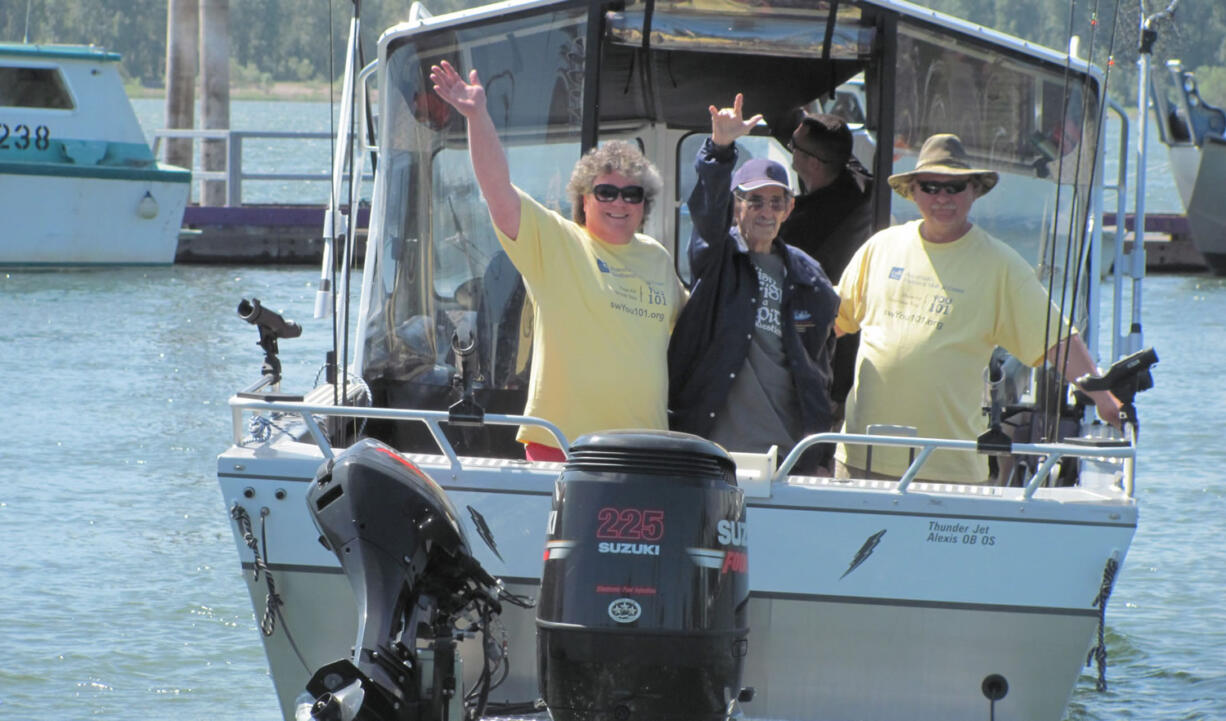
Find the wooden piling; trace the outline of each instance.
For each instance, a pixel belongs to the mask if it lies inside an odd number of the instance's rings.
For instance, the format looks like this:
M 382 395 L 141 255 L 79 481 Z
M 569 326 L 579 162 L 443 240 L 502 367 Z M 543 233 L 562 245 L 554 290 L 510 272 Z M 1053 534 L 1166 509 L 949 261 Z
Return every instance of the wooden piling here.
M 194 124 L 195 85 L 198 63 L 198 0 L 168 0 L 165 118 L 166 127 L 174 129 L 192 129 Z M 193 167 L 193 144 L 191 139 L 169 139 L 166 143 L 166 162 L 173 165 L 189 168 Z
M 202 103 L 203 125 L 204 129 L 230 129 L 229 99 L 229 61 L 230 49 L 228 24 L 229 0 L 200 0 L 200 34 Z M 202 163 L 206 171 L 225 170 L 227 162 L 225 141 L 207 140 L 203 142 Z M 206 181 L 203 186 L 202 204 L 212 206 L 222 206 L 227 204 L 225 183 L 221 181 Z

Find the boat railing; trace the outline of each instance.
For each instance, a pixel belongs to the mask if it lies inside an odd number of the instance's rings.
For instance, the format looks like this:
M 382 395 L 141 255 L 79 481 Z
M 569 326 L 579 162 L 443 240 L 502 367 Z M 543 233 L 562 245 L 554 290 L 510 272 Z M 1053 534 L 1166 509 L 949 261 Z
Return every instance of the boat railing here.
M 243 187 L 245 181 L 294 181 L 331 182 L 332 174 L 326 168 L 316 172 L 257 172 L 244 170 L 244 142 L 250 140 L 283 140 L 298 143 L 311 140 L 329 140 L 334 136 L 327 132 L 214 129 L 158 129 L 153 131 L 152 154 L 158 158 L 162 140 L 182 139 L 219 141 L 225 145 L 225 167 L 220 170 L 208 170 L 198 167 L 192 167 L 193 180 L 222 182 L 224 186 L 225 207 L 237 207 L 243 205 Z M 367 173 L 363 175 L 363 181 L 373 180 L 373 174 Z M 191 157 L 199 158 L 194 151 Z
M 229 401 L 233 417 L 233 440 L 236 447 L 244 444 L 243 412 L 279 417 L 292 416 L 302 421 L 311 437 L 326 459 L 334 458 L 335 453 L 327 435 L 320 425 L 319 417 L 332 417 L 420 422 L 426 425 L 434 440 L 448 460 L 453 471 L 459 471 L 462 466 L 459 456 L 443 431 L 442 425 L 451 421 L 449 412 L 414 409 L 377 408 L 364 406 L 343 406 L 283 400 L 267 400 L 267 394 L 244 393 L 231 397 Z M 528 416 L 484 413 L 483 424 L 506 426 L 528 425 L 541 427 L 553 435 L 563 450 L 570 444 L 560 428 L 547 420 Z
M 1095 440 L 1085 443 L 1013 443 L 1010 447 L 1010 454 L 1044 458 L 1024 487 L 1023 500 L 1030 500 L 1040 486 L 1052 479 L 1052 472 L 1062 460 L 1073 458 L 1124 462 L 1120 487 L 1126 497 L 1132 497 L 1133 493 L 1136 448 L 1134 443 L 1123 439 Z M 905 494 L 934 450 L 948 450 L 964 452 L 980 452 L 977 441 L 868 434 L 820 433 L 806 437 L 796 445 L 780 464 L 771 482 L 783 482 L 805 451 L 816 444 L 837 443 L 911 448 L 917 451 L 910 465 L 898 480 L 897 492 Z
M 242 392 L 230 398 L 229 403 L 233 416 L 233 443 L 240 447 L 246 442 L 243 413 L 266 414 L 273 418 L 295 417 L 300 420 L 325 458 L 334 458 L 335 452 L 318 419 L 325 417 L 424 422 L 454 472 L 461 470 L 462 464 L 458 454 L 443 432 L 442 424 L 450 422 L 449 412 L 442 411 L 344 406 L 273 399 L 267 394 Z M 1058 464 L 1067 459 L 1089 459 L 1097 461 L 1123 462 L 1121 487 L 1125 497 L 1133 497 L 1133 474 L 1136 452 L 1135 443 L 1121 439 L 1100 440 L 1093 439 L 1083 443 L 1013 443 L 1010 449 L 1012 454 L 1033 456 L 1044 459 L 1024 487 L 1022 500 L 1030 500 L 1039 487 L 1050 481 Z M 868 434 L 822 433 L 809 436 L 798 443 L 780 464 L 771 479 L 772 483 L 784 482 L 803 453 L 816 444 L 835 443 L 906 447 L 918 450 L 909 467 L 897 482 L 896 492 L 905 494 L 934 450 L 979 452 L 977 441 Z M 553 435 L 563 450 L 570 445 L 561 430 L 547 420 L 529 416 L 486 413 L 483 423 L 504 426 L 532 425 L 543 428 Z

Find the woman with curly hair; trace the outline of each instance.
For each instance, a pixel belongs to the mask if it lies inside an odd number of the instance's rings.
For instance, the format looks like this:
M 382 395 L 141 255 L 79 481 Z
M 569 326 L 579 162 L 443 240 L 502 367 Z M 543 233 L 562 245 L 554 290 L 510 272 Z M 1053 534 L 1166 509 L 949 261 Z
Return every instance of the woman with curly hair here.
M 571 221 L 550 210 L 511 183 L 506 155 L 486 106 L 485 91 L 474 68 L 465 79 L 446 60 L 430 69 L 435 92 L 466 118 L 470 158 L 500 243 L 523 278 L 535 304 L 532 363 L 525 414 L 550 420 L 570 439 L 601 430 L 632 428 L 667 430 L 667 350 L 670 333 L 687 294 L 675 274 L 670 254 L 659 242 L 639 232 L 662 183 L 658 172 L 633 144 L 615 140 L 586 153 L 577 164 L 566 189 L 573 205 Z M 562 460 L 565 456 L 552 435 L 538 426 L 524 426 L 518 436 L 530 460 Z

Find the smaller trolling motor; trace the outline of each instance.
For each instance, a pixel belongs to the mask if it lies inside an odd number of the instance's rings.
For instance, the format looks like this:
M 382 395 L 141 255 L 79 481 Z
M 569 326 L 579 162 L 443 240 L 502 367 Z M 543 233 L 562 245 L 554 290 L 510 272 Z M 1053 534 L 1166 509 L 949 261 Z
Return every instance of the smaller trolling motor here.
M 1110 391 L 1121 403 L 1120 417 L 1123 423 L 1131 426 L 1139 432 L 1137 411 L 1134 402 L 1136 394 L 1154 387 L 1153 379 L 1149 369 L 1160 360 L 1153 348 L 1145 348 L 1117 361 L 1102 375 L 1086 375 L 1076 381 L 1083 391 L 1094 392 L 1105 390 Z
M 364 439 L 321 466 L 307 495 L 308 508 L 326 546 L 337 555 L 357 599 L 359 624 L 352 657 L 318 668 L 306 686 L 314 700 L 308 710 L 300 707 L 298 718 L 319 721 L 456 721 L 466 718 L 456 643 L 466 632 L 481 630 L 487 653 L 486 665 L 489 672 L 491 643 L 486 627 L 501 610 L 499 584 L 475 560 L 453 505 L 434 481 L 392 448 L 372 439 Z M 479 719 L 489 687 L 479 688 L 471 695 L 477 699 L 472 717 Z M 475 617 L 477 622 L 464 630 L 457 627 L 462 617 Z M 487 685 L 492 672 L 480 676 Z

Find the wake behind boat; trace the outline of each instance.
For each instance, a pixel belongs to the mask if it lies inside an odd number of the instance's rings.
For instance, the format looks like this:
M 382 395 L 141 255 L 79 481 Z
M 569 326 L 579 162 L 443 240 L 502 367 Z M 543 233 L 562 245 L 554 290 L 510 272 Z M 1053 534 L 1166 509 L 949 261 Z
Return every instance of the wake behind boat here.
M 119 55 L 91 46 L 0 43 L 0 175 L 4 180 L 4 192 L 0 194 L 0 211 L 7 223 L 5 238 L 0 245 L 0 266 L 58 266 L 136 264 L 165 265 L 173 263 L 191 179 L 189 170 L 157 163 L 126 95 L 118 71 Z
M 1126 336 L 1100 318 L 1102 176 L 1103 77 L 1087 62 L 894 0 L 829 3 L 599 3 L 529 0 L 432 17 L 418 4 L 410 20 L 383 33 L 377 59 L 347 89 L 341 116 L 365 128 L 364 82 L 378 78 L 378 169 L 354 339 L 354 361 L 331 365 L 328 383 L 299 395 L 279 391 L 278 339 L 296 336 L 296 327 L 248 300 L 238 313 L 258 328 L 266 354 L 263 379 L 232 398 L 233 443 L 218 459 L 218 473 L 283 712 L 380 719 L 379 708 L 409 718 L 458 718 L 463 696 L 488 713 L 536 711 L 541 696 L 555 718 L 630 718 L 919 719 L 1060 720 L 1090 649 L 1105 675 L 1104 623 L 1110 591 L 1136 528 L 1134 395 L 1148 386 L 1153 352 L 1140 349 L 1139 316 Z M 821 433 L 804 441 L 912 447 L 917 460 L 899 478 L 835 480 L 793 474 L 801 446 L 780 462 L 772 454 L 739 454 L 677 434 L 600 434 L 582 439 L 565 464 L 523 461 L 513 427 L 533 424 L 569 443 L 549 421 L 523 417 L 533 314 L 518 277 L 497 242 L 468 161 L 464 124 L 431 90 L 427 69 L 440 62 L 486 69 L 486 93 L 518 187 L 568 216 L 564 173 L 585 149 L 610 138 L 634 141 L 665 175 L 665 191 L 645 230 L 672 250 L 682 277 L 690 221 L 684 202 L 696 179 L 686 165 L 709 127 L 708 103 L 746 89 L 746 105 L 770 119 L 822 100 L 862 73 L 866 128 L 884 151 L 863 160 L 880 180 L 908 165 L 928 134 L 957 131 L 975 161 L 1003 176 L 992 202 L 976 209 L 976 223 L 1013 246 L 1035 266 L 1091 348 L 1106 345 L 1117 362 L 1097 383 L 1127 402 L 1131 416 L 1124 436 L 1097 422 L 1055 368 L 1009 375 L 1010 393 L 990 395 L 982 440 Z M 735 576 L 747 573 L 746 599 L 711 635 L 728 634 L 724 650 L 669 661 L 709 683 L 658 686 L 660 655 L 643 638 L 693 631 L 697 610 L 667 628 L 656 626 L 684 609 L 720 608 Z M 933 448 L 994 456 L 997 484 L 965 485 L 916 480 Z M 632 481 L 641 473 L 662 489 L 686 477 L 727 501 L 652 503 Z M 598 557 L 646 560 L 656 574 L 645 579 L 592 562 L 567 565 L 567 574 L 594 573 L 557 602 L 559 563 Z M 625 484 L 623 501 L 576 501 L 581 473 Z M 397 491 L 385 508 L 330 521 L 334 509 L 370 502 L 357 477 Z M 765 130 L 741 141 L 747 155 L 786 160 L 788 151 Z M 393 534 L 399 507 L 420 528 L 449 527 L 442 541 Z M 703 713 L 662 712 L 671 692 L 701 695 Z M 662 589 L 694 570 L 711 595 L 683 596 Z M 887 184 L 878 181 L 873 203 L 878 228 L 895 212 Z M 586 514 L 593 527 L 576 535 L 567 514 Z M 335 309 L 347 314 L 348 280 L 342 274 Z M 684 508 L 719 507 L 692 524 Z M 604 642 L 557 640 L 565 630 Z M 457 632 L 462 669 L 450 662 Z M 539 598 L 535 611 L 510 602 Z M 583 622 L 557 610 L 578 607 Z M 344 235 L 338 218 L 325 234 Z M 360 174 L 363 153 L 348 162 Z

